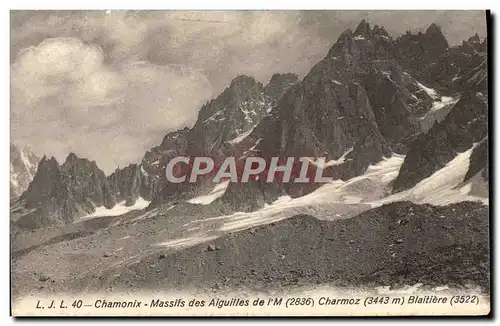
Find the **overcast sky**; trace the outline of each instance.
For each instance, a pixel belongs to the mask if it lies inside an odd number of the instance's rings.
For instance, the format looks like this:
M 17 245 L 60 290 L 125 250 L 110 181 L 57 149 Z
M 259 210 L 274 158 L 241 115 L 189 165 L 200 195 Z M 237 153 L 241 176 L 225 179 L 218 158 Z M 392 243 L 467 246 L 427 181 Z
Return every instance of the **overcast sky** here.
M 194 124 L 200 106 L 219 93 L 237 74 L 246 74 L 266 83 L 274 72 L 293 72 L 303 77 L 313 65 L 323 58 L 341 33 L 348 28 L 354 29 L 363 17 L 372 24 L 383 25 L 394 38 L 407 31 L 423 31 L 433 22 L 440 25 L 451 46 L 477 33 L 483 39 L 486 35 L 485 13 L 481 11 L 372 12 L 364 11 L 245 11 L 219 12 L 141 11 L 11 11 L 11 137 L 14 142 L 31 147 L 35 153 L 53 155 L 62 163 L 69 152 L 94 160 L 107 173 L 141 159 L 145 151 L 160 143 L 165 133 Z

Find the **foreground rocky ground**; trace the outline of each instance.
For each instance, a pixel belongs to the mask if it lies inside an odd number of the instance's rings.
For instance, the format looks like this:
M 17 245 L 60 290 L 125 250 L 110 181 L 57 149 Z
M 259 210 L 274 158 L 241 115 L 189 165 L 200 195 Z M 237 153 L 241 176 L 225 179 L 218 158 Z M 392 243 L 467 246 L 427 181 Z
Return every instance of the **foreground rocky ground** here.
M 223 236 L 208 244 L 203 244 L 171 254 L 149 257 L 130 267 L 110 284 L 114 287 L 129 286 L 133 287 L 172 288 L 225 287 L 229 288 L 253 286 L 260 290 L 270 286 L 281 287 L 286 285 L 332 283 L 342 286 L 403 285 L 419 283 L 431 286 L 451 285 L 460 287 L 476 284 L 489 291 L 488 208 L 472 203 L 462 203 L 444 207 L 437 207 L 400 202 L 384 206 L 361 214 L 353 218 L 334 221 L 322 221 L 310 216 L 297 216 L 271 224 Z
M 367 211 L 351 218 L 325 221 L 304 214 L 272 223 L 222 235 L 215 239 L 182 249 L 169 247 L 154 246 L 155 241 L 178 238 L 185 221 L 153 218 L 136 220 L 136 214 L 119 217 L 98 218 L 73 226 L 73 230 L 61 235 L 47 233 L 38 239 L 40 243 L 21 246 L 22 234 L 12 240 L 12 283 L 14 296 L 54 293 L 106 291 L 111 292 L 140 292 L 146 290 L 206 290 L 210 291 L 250 288 L 258 291 L 304 285 L 328 284 L 353 287 L 390 286 L 397 287 L 419 283 L 429 287 L 446 285 L 461 288 L 480 286 L 483 291 L 489 293 L 489 207 L 478 203 L 464 202 L 446 206 L 416 205 L 409 202 L 397 202 Z

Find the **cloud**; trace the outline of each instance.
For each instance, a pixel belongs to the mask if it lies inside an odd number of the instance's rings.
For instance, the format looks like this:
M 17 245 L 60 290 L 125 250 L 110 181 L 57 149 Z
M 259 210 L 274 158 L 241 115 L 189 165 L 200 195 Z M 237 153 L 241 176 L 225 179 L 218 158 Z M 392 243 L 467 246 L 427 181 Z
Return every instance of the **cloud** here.
M 478 32 L 480 37 L 486 36 L 485 11 L 190 11 L 11 11 L 11 136 L 14 141 L 27 144 L 41 154 L 56 155 L 60 159 L 72 151 L 97 161 L 106 171 L 139 160 L 146 150 L 160 142 L 166 132 L 192 124 L 199 109 L 206 100 L 218 94 L 239 74 L 246 74 L 266 83 L 275 72 L 293 72 L 302 77 L 325 55 L 341 33 L 347 28 L 354 29 L 363 17 L 373 24 L 383 25 L 395 38 L 408 30 L 425 30 L 433 21 L 438 23 L 451 44 L 456 44 Z
M 12 131 L 13 137 L 27 140 L 39 151 L 57 154 L 58 159 L 63 159 L 70 150 L 97 160 L 100 166 L 107 171 L 113 170 L 116 165 L 137 160 L 143 153 L 145 144 L 150 146 L 159 141 L 166 131 L 180 128 L 195 121 L 198 109 L 204 101 L 212 96 L 211 85 L 203 74 L 188 67 L 179 65 L 157 65 L 146 62 L 124 61 L 117 64 L 107 64 L 102 50 L 97 45 L 85 44 L 76 38 L 53 38 L 22 51 L 11 68 Z

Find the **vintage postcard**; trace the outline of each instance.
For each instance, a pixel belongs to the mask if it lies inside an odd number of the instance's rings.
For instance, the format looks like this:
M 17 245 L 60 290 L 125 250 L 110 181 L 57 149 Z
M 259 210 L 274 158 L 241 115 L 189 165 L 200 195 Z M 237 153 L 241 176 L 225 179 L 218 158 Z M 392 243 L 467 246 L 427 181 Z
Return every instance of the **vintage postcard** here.
M 11 10 L 10 15 L 10 219 L 11 312 L 12 316 L 353 316 L 488 315 L 490 311 L 490 267 L 488 33 L 489 11 L 239 11 L 109 10 L 77 11 Z

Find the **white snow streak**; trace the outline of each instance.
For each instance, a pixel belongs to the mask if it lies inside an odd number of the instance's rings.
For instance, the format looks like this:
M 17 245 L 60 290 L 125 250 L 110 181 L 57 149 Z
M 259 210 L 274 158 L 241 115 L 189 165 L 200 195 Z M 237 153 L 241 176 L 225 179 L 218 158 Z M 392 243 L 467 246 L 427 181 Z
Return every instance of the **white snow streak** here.
M 145 208 L 149 205 L 150 201 L 147 201 L 140 196 L 136 201 L 134 205 L 130 206 L 125 206 L 125 201 L 118 203 L 112 208 L 108 209 L 103 206 L 96 207 L 94 212 L 81 218 L 82 219 L 86 219 L 95 217 L 112 216 L 118 216 L 129 212 L 135 210 L 141 210 Z
M 417 81 L 417 85 L 428 94 L 431 98 L 436 99 L 438 98 L 437 92 L 433 89 L 425 86 Z
M 234 139 L 228 141 L 228 143 L 232 144 L 236 144 L 244 140 L 247 136 L 251 134 L 251 133 L 257 125 L 256 123 L 252 128 L 234 138 Z
M 335 160 L 331 160 L 325 163 L 326 164 L 321 164 L 315 161 L 310 158 L 307 158 L 309 162 L 309 164 L 320 167 L 324 167 L 337 166 L 342 164 L 345 162 L 346 158 L 347 155 L 352 152 L 353 148 L 352 147 L 344 153 L 339 159 Z
M 207 205 L 211 203 L 218 198 L 222 196 L 225 192 L 229 184 L 230 180 L 226 180 L 216 185 L 213 189 L 208 195 L 204 195 L 193 198 L 187 201 L 188 202 L 194 204 L 198 204 Z
M 436 205 L 446 205 L 467 200 L 480 201 L 488 205 L 488 198 L 478 197 L 469 195 L 471 189 L 470 182 L 464 183 L 463 180 L 469 168 L 469 159 L 475 145 L 471 149 L 459 154 L 443 168 L 437 171 L 429 177 L 421 181 L 411 189 L 395 194 L 377 201 L 371 203 L 377 206 L 392 202 L 406 200 L 419 204 L 426 203 Z
M 388 196 L 391 189 L 391 182 L 397 177 L 400 168 L 404 161 L 404 156 L 394 154 L 390 159 L 384 159 L 375 165 L 371 165 L 363 175 L 344 181 L 336 180 L 319 188 L 310 194 L 295 199 L 285 196 L 281 197 L 273 203 L 253 212 L 238 212 L 228 215 L 214 217 L 188 223 L 184 226 L 191 231 L 182 238 L 157 244 L 161 246 L 174 247 L 190 246 L 217 238 L 224 232 L 232 232 L 279 221 L 300 214 L 308 214 L 320 219 L 326 219 L 331 220 L 352 217 L 364 211 L 392 202 L 407 200 L 418 204 L 427 203 L 435 205 L 445 205 L 466 200 L 481 201 L 488 205 L 488 199 L 469 195 L 470 187 L 462 181 L 469 167 L 469 159 L 472 149 L 460 154 L 443 168 L 428 178 L 423 180 L 411 189 Z
M 452 97 L 442 96 L 439 101 L 435 101 L 434 100 L 433 105 L 429 111 L 429 113 L 438 111 L 446 106 L 455 104 L 458 102 L 459 98 L 460 97 Z
M 33 178 L 33 176 L 31 172 L 31 168 L 35 167 L 25 155 L 25 153 L 26 149 L 23 149 L 19 151 L 21 159 L 26 169 L 26 171 L 30 180 L 34 179 Z

